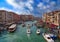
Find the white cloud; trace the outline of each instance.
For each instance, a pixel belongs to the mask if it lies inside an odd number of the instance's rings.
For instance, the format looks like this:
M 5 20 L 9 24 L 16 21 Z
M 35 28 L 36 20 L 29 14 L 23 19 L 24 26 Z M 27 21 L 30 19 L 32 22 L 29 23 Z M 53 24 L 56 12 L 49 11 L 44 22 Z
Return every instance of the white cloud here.
M 24 2 L 20 1 L 18 4 L 16 1 L 17 0 L 7 0 L 7 4 L 8 3 L 14 7 L 17 8 L 24 9 L 25 6 L 29 7 L 28 8 L 33 10 L 33 8 L 31 4 L 33 3 L 33 0 L 28 0 L 30 1 Z
M 45 2 L 49 3 L 51 1 L 49 0 L 43 0 L 43 2 Z
M 5 10 L 9 12 L 14 12 L 18 14 L 20 13 L 18 11 L 14 11 L 14 10 L 3 7 L 1 8 L 0 9 L 1 10 Z
M 50 3 L 52 6 L 56 5 L 56 3 L 57 2 L 53 1 Z
M 46 9 L 47 7 L 41 2 L 36 6 L 39 7 L 41 9 Z
M 29 3 L 34 3 L 33 0 L 28 0 Z
M 38 7 L 42 7 L 43 5 L 43 3 L 41 1 L 38 5 Z
M 6 1 L 8 4 L 12 5 L 14 9 L 16 9 L 16 11 L 20 11 L 16 13 L 23 13 L 24 12 L 24 13 L 30 13 L 30 11 L 32 11 L 33 10 L 33 8 L 31 4 L 33 4 L 34 2 L 33 0 L 27 0 L 26 2 L 23 2 L 23 0 L 22 1 L 21 0 L 19 0 L 19 2 L 16 2 L 16 0 L 6 0 Z M 26 11 L 24 7 L 26 7 L 30 9 Z M 31 10 L 29 11 L 29 10 Z M 29 11 L 29 12 L 28 11 Z
M 45 6 L 48 8 L 50 8 L 50 5 Z
M 45 9 L 48 7 L 44 6 L 41 8 Z
M 43 2 L 41 2 L 36 6 L 39 7 L 41 9 L 46 9 L 50 8 L 50 5 L 44 5 Z
M 29 8 L 31 12 L 32 9 L 33 11 L 33 6 L 31 5 L 35 2 L 32 0 L 28 0 L 25 4 L 25 6 Z
M 13 11 L 13 10 L 3 7 L 1 8 L 0 9 L 1 10 L 12 11 Z
M 15 8 L 20 6 L 13 0 L 6 0 L 6 2 L 14 7 Z
M 33 8 L 29 2 L 27 2 L 26 5 L 30 10 L 33 10 Z

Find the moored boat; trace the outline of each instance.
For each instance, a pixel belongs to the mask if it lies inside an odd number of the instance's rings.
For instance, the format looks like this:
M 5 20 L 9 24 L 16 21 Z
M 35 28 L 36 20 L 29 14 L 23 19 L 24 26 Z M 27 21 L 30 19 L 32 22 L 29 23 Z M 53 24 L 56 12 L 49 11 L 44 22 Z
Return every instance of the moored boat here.
M 42 34 L 46 41 L 49 42 L 54 42 L 54 41 L 50 36 L 49 34 L 43 34 L 45 33 Z
M 40 29 L 37 29 L 36 34 L 40 34 Z
M 16 24 L 12 24 L 8 29 L 9 32 L 14 32 L 16 29 Z
M 57 35 L 51 34 L 49 34 L 50 36 L 53 40 L 57 39 Z
M 22 22 L 22 27 L 25 27 L 25 24 L 26 23 Z
M 30 29 L 31 27 L 31 25 L 29 23 L 27 26 L 27 29 Z
M 29 29 L 27 29 L 27 33 L 30 34 L 31 32 L 31 30 Z

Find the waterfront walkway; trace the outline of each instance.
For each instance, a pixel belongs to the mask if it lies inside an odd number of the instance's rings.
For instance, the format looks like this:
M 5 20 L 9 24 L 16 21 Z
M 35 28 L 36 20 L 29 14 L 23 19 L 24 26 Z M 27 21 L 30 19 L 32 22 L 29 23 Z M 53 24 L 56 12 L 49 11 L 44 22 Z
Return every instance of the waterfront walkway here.
M 31 28 L 31 34 L 27 34 L 26 30 L 27 32 L 27 27 L 22 27 L 22 25 L 20 24 L 18 25 L 17 26 L 17 30 L 13 33 L 9 33 L 6 31 L 2 32 L 2 34 L 0 36 L 0 42 L 46 42 L 46 41 L 41 34 L 39 35 L 36 34 L 36 30 L 37 28 L 34 24 Z M 28 21 L 30 22 L 25 22 L 26 25 L 29 24 L 31 25 L 35 22 Z M 43 30 L 43 28 L 39 28 L 41 29 L 41 32 L 45 32 L 47 30 Z M 57 42 L 57 41 L 56 40 L 56 42 Z M 59 41 L 58 40 L 58 42 L 59 42 Z

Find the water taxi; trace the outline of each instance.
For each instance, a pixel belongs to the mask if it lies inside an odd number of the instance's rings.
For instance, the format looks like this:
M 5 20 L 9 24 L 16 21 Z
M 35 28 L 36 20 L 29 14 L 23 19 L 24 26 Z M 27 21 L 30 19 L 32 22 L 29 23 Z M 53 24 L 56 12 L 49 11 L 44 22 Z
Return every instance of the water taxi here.
M 54 42 L 54 41 L 50 36 L 49 34 L 43 34 L 45 33 L 42 34 L 46 41 L 49 42 Z
M 25 24 L 26 23 L 22 22 L 22 27 L 25 27 Z
M 9 32 L 14 32 L 16 29 L 16 24 L 12 24 L 8 29 Z
M 40 29 L 37 29 L 36 34 L 40 34 Z
M 27 26 L 27 29 L 30 29 L 31 27 L 31 25 L 29 23 Z
M 31 32 L 31 30 L 29 29 L 27 29 L 27 33 L 30 34 Z

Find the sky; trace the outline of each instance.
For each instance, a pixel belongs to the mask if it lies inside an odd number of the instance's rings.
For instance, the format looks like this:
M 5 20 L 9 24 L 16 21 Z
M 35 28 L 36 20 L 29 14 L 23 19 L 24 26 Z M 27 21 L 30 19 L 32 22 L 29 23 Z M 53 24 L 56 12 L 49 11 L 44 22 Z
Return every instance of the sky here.
M 11 11 L 16 13 L 20 15 L 23 14 L 24 15 L 28 15 L 33 14 L 31 15 L 38 16 L 39 17 L 43 15 L 44 13 L 53 11 L 58 10 L 60 10 L 60 0 L 0 0 L 0 10 L 2 10 Z

